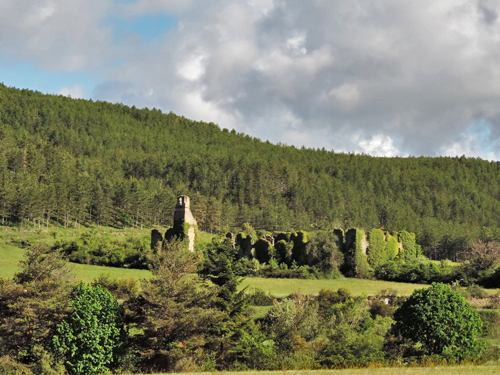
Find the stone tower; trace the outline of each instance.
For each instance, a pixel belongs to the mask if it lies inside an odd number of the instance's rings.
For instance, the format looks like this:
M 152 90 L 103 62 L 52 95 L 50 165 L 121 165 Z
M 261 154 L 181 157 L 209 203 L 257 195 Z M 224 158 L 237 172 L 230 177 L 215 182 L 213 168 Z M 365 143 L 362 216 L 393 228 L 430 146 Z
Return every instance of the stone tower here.
M 194 252 L 195 230 L 195 226 L 197 226 L 197 222 L 191 212 L 190 207 L 190 200 L 188 196 L 182 195 L 177 198 L 177 202 L 175 207 L 174 218 L 174 227 L 181 227 L 181 224 L 184 231 L 185 235 L 187 235 L 189 242 L 189 250 Z

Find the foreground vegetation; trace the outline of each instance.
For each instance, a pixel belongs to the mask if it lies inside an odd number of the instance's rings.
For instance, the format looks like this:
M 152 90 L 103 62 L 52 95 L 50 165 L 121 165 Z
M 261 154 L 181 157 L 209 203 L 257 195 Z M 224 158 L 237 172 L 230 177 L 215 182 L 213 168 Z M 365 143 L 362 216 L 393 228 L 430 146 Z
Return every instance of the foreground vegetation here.
M 351 294 L 347 289 L 320 289 L 316 295 L 293 293 L 285 298 L 278 298 L 258 288 L 241 289 L 241 269 L 236 253 L 229 240 L 219 239 L 205 249 L 204 254 L 188 252 L 181 242 L 168 242 L 150 253 L 152 277 L 138 281 L 101 276 L 90 283 L 77 283 L 61 257 L 62 253 L 44 244 L 29 246 L 14 279 L 1 279 L 0 294 L 0 369 L 5 373 L 44 373 L 96 374 L 108 371 L 127 372 L 254 370 L 334 369 L 364 367 L 446 365 L 472 361 L 478 363 L 498 359 L 497 341 L 500 337 L 500 315 L 495 309 L 496 298 L 488 297 L 492 305 L 478 312 L 471 307 L 460 293 L 443 284 L 435 284 L 428 289 L 415 290 L 408 299 L 388 290 L 371 297 Z M 257 319 L 251 304 L 265 308 Z M 431 332 L 436 338 L 429 340 L 418 332 Z

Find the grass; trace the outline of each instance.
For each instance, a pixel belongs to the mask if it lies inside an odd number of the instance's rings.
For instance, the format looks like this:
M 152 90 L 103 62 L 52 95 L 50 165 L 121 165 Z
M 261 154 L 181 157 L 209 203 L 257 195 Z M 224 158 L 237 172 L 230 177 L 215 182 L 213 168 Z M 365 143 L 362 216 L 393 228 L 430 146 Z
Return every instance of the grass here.
M 253 319 L 257 319 L 264 318 L 269 311 L 272 307 L 273 306 L 252 306 L 251 309 L 253 310 L 252 313 L 252 317 Z
M 306 294 L 317 294 L 322 289 L 333 289 L 346 288 L 353 294 L 359 295 L 363 294 L 374 295 L 383 289 L 392 289 L 397 290 L 399 295 L 409 295 L 414 289 L 425 287 L 425 285 L 410 284 L 356 279 L 318 280 L 247 278 L 242 282 L 242 287 L 247 286 L 259 288 L 278 297 L 285 297 L 292 293 L 299 292 Z M 34 229 L 0 227 L 0 277 L 12 277 L 17 270 L 19 261 L 23 259 L 24 250 L 16 246 L 24 242 L 35 244 L 45 242 L 51 245 L 58 241 L 70 241 L 79 238 L 85 232 L 93 229 L 66 229 L 62 228 Z M 87 282 L 91 281 L 102 274 L 107 274 L 113 278 L 132 278 L 139 279 L 151 277 L 151 272 L 144 270 L 127 269 L 77 264 L 72 264 L 77 279 Z M 150 229 L 129 229 L 120 230 L 104 227 L 100 229 L 93 228 L 101 235 L 109 235 L 113 237 L 131 237 L 149 235 Z M 201 232 L 200 237 L 201 242 L 210 242 L 212 235 Z
M 128 237 L 150 236 L 151 228 L 131 228 L 119 229 L 107 227 L 95 228 L 89 228 L 81 227 L 81 229 L 49 227 L 49 229 L 43 228 L 39 229 L 31 227 L 0 227 L 0 277 L 10 278 L 14 276 L 18 269 L 18 264 L 23 258 L 24 250 L 19 247 L 22 243 L 28 243 L 34 245 L 42 243 L 46 243 L 51 247 L 56 241 L 67 242 L 79 239 L 84 232 L 95 231 L 100 235 L 108 235 L 114 238 L 121 239 Z M 74 273 L 77 279 L 87 282 L 91 281 L 103 274 L 108 274 L 110 277 L 124 279 L 128 278 L 141 279 L 151 277 L 151 272 L 144 270 L 127 269 L 98 266 L 79 264 L 70 264 L 74 269 Z M 200 241 L 205 243 L 210 242 L 212 238 L 211 234 L 199 231 Z
M 124 279 L 129 279 L 131 278 L 139 280 L 142 279 L 148 279 L 152 277 L 151 271 L 146 270 L 128 269 L 99 266 L 79 264 L 69 263 L 74 269 L 73 273 L 78 281 L 90 282 L 99 277 L 100 275 L 105 274 L 109 275 L 111 278 Z
M 481 375 L 496 374 L 500 373 L 500 365 L 496 364 L 490 365 L 482 365 L 478 366 L 474 365 L 440 367 L 418 367 L 404 368 L 400 367 L 386 368 L 369 368 L 357 369 L 335 370 L 310 370 L 288 371 L 256 371 L 234 372 L 218 372 L 219 375 Z M 184 375 L 199 375 L 204 373 L 184 373 Z
M 326 289 L 337 290 L 340 288 L 344 288 L 350 291 L 354 295 L 375 295 L 384 289 L 389 289 L 396 290 L 398 294 L 403 296 L 410 295 L 414 290 L 428 287 L 429 285 L 401 283 L 373 280 L 346 278 L 331 280 L 314 280 L 290 279 L 245 278 L 242 283 L 242 287 L 248 286 L 255 288 L 259 288 L 277 297 L 285 297 L 292 293 L 299 292 L 303 294 L 313 295 L 317 295 L 321 289 Z
M 74 269 L 73 273 L 77 280 L 88 282 L 92 281 L 102 274 L 108 274 L 111 278 L 126 279 L 131 278 L 138 279 L 151 278 L 151 272 L 146 270 L 127 269 L 79 264 L 69 263 L 70 267 Z M 24 250 L 15 246 L 0 244 L 0 277 L 8 278 L 12 278 L 18 270 L 19 261 L 23 260 Z
M 24 250 L 18 247 L 23 243 L 38 244 L 44 242 L 52 246 L 56 241 L 64 242 L 79 239 L 84 232 L 95 231 L 100 235 L 108 235 L 117 239 L 129 237 L 149 236 L 151 228 L 134 228 L 118 229 L 109 227 L 72 229 L 58 228 L 53 226 L 48 229 L 28 227 L 18 228 L 0 226 L 0 277 L 12 277 L 17 270 L 19 261 L 23 259 Z M 426 285 L 356 279 L 318 280 L 247 278 L 242 282 L 242 287 L 248 286 L 261 289 L 277 297 L 285 297 L 292 293 L 301 292 L 299 293 L 317 295 L 320 289 L 329 289 L 336 290 L 340 288 L 345 288 L 355 295 L 375 295 L 384 289 L 396 290 L 399 295 L 410 295 L 415 289 L 427 287 Z M 73 264 L 75 274 L 77 279 L 88 282 L 103 274 L 107 274 L 113 278 L 132 278 L 139 279 L 151 277 L 151 273 L 145 270 L 125 269 L 77 264 Z M 212 238 L 211 234 L 199 231 L 200 242 L 209 243 Z
M 17 270 L 19 261 L 23 259 L 24 250 L 14 246 L 0 243 L 0 276 L 6 278 L 12 278 Z

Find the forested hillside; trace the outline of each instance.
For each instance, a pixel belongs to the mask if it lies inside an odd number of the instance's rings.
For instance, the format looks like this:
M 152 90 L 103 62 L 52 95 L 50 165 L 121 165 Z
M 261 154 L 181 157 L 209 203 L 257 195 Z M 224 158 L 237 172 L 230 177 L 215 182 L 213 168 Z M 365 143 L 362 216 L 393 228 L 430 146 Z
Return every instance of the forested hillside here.
M 425 254 L 431 257 L 453 257 L 473 239 L 500 240 L 500 165 L 478 159 L 441 157 L 380 158 L 271 144 L 234 131 L 222 130 L 213 123 L 195 122 L 175 114 L 108 103 L 74 99 L 0 86 L 0 219 L 2 223 L 27 222 L 40 227 L 50 221 L 65 225 L 88 225 L 137 226 L 170 225 L 176 196 L 180 194 L 190 195 L 193 212 L 202 230 L 215 232 L 240 226 L 247 221 L 256 229 L 285 231 L 320 228 L 383 228 L 390 231 L 405 230 L 415 232 Z

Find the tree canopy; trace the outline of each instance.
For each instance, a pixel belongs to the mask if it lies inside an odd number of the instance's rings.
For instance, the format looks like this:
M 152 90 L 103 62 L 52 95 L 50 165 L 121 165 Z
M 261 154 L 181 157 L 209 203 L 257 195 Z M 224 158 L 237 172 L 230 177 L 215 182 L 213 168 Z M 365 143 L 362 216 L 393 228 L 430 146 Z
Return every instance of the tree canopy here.
M 298 148 L 281 144 L 274 145 L 235 131 L 220 128 L 213 123 L 195 122 L 173 113 L 165 114 L 156 109 L 139 109 L 125 105 L 55 96 L 0 86 L 0 223 L 17 222 L 40 227 L 51 222 L 64 226 L 89 224 L 118 226 L 170 225 L 177 194 L 191 195 L 192 209 L 202 231 L 219 232 L 225 228 L 238 228 L 247 222 L 257 229 L 288 231 L 312 228 L 382 228 L 391 232 L 407 231 L 416 234 L 416 241 L 430 258 L 454 258 L 476 238 L 485 241 L 500 240 L 500 164 L 479 159 L 462 157 L 438 157 L 382 158 L 316 149 Z
M 460 358 L 472 357 L 480 353 L 482 348 L 476 337 L 481 332 L 482 322 L 478 313 L 474 311 L 461 294 L 453 291 L 449 285 L 434 283 L 430 288 L 415 290 L 411 295 L 394 314 L 395 323 L 392 329 L 393 334 L 399 335 L 415 344 L 421 345 L 421 350 L 426 354 L 445 354 Z

